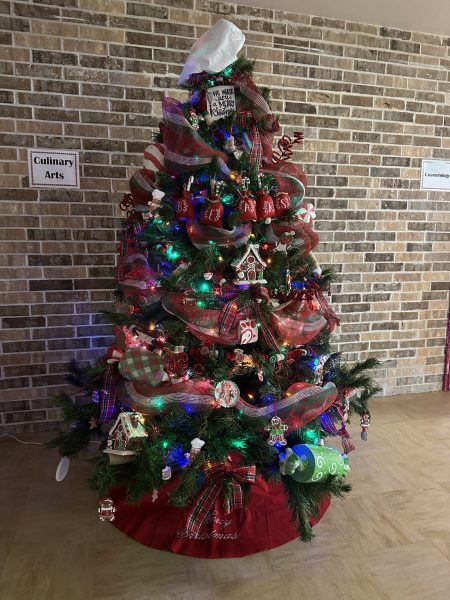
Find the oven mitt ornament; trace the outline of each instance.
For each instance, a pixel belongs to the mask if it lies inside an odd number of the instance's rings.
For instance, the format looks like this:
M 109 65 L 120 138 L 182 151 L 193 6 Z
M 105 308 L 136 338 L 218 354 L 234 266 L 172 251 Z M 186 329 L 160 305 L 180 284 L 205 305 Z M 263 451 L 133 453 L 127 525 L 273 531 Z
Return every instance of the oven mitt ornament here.
M 298 444 L 291 449 L 287 449 L 285 457 L 280 462 L 280 472 L 284 475 L 289 475 L 296 481 L 303 483 L 312 483 L 321 481 L 331 476 L 345 477 L 350 470 L 347 457 L 342 456 L 337 449 L 328 447 L 309 444 Z
M 213 73 L 217 73 L 223 70 L 237 59 L 237 54 L 241 49 L 245 41 L 245 36 L 234 24 L 222 18 L 210 29 L 197 40 L 192 47 L 179 79 L 179 84 L 184 85 L 192 74 L 204 72 Z

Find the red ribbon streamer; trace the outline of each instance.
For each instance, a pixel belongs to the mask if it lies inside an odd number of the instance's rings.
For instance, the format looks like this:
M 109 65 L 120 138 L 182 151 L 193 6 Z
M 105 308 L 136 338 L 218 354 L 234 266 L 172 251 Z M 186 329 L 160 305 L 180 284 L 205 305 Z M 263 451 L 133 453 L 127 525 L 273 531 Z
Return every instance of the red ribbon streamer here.
M 195 539 L 199 536 L 204 525 L 209 522 L 213 514 L 215 502 L 223 488 L 223 485 L 226 480 L 230 481 L 232 492 L 231 497 L 226 508 L 228 513 L 231 509 L 243 507 L 243 495 L 241 485 L 242 482 L 254 483 L 256 479 L 256 465 L 239 467 L 233 468 L 229 462 L 218 462 L 216 463 L 208 463 L 203 468 L 206 481 L 208 485 L 201 493 L 194 505 L 187 518 L 186 531 L 187 536 Z
M 293 153 L 293 145 L 299 143 L 303 143 L 304 139 L 304 135 L 303 132 L 294 132 L 294 139 L 287 135 L 283 135 L 278 142 L 278 150 L 273 151 L 272 156 L 272 163 L 275 164 L 288 160 L 292 157 Z

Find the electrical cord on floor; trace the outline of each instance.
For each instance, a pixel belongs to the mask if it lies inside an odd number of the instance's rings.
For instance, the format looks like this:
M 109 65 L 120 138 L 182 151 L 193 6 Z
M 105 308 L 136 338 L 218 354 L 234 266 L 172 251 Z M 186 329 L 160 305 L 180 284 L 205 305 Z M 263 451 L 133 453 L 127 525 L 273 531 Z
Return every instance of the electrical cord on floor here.
M 12 438 L 20 443 L 24 445 L 35 445 L 44 446 L 45 444 L 41 442 L 30 442 L 24 441 L 15 436 L 11 434 L 0 434 L 0 438 L 4 437 L 8 437 Z
M 0 438 L 4 437 L 8 437 L 12 438 L 20 443 L 24 445 L 36 445 L 43 446 L 46 444 L 42 442 L 38 442 L 24 441 L 20 439 L 14 435 L 10 434 L 0 434 Z M 101 441 L 97 440 L 90 440 L 89 444 L 90 443 L 99 444 L 103 443 Z

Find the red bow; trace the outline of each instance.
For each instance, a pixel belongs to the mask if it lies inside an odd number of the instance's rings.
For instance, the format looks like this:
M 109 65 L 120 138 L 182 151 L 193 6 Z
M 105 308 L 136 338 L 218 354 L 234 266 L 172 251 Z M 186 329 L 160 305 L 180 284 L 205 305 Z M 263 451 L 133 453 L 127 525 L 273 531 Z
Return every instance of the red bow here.
M 300 291 L 292 291 L 287 298 L 289 300 L 300 300 L 305 299 L 311 306 L 313 299 L 316 299 L 319 304 L 322 314 L 329 322 L 331 330 L 340 325 L 340 321 L 329 305 L 323 294 L 321 287 L 316 282 L 308 281 L 307 287 Z
M 203 467 L 207 487 L 202 491 L 193 508 L 188 515 L 185 533 L 189 537 L 194 539 L 199 536 L 204 525 L 210 522 L 214 509 L 215 502 L 223 488 L 224 481 L 228 481 L 231 488 L 231 496 L 227 502 L 226 507 L 228 513 L 231 509 L 243 507 L 243 495 L 241 485 L 242 482 L 254 483 L 256 478 L 256 469 L 255 465 L 239 467 L 233 468 L 229 462 L 218 462 L 216 463 L 208 463 Z

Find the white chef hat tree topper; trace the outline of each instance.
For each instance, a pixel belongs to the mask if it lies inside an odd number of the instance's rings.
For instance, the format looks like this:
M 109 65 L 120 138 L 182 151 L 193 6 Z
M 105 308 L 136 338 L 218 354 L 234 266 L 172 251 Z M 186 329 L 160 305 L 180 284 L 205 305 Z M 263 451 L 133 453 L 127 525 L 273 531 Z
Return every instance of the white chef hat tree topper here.
M 236 60 L 237 54 L 243 46 L 245 41 L 245 37 L 238 27 L 225 19 L 221 19 L 210 29 L 197 40 L 192 47 L 179 79 L 180 85 L 184 85 L 192 74 L 201 72 L 216 73 L 220 72 Z

